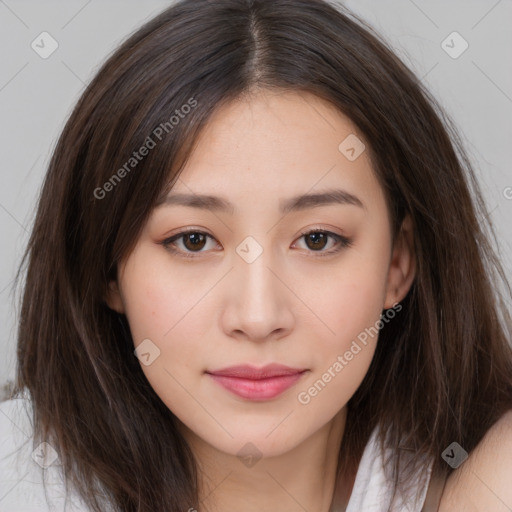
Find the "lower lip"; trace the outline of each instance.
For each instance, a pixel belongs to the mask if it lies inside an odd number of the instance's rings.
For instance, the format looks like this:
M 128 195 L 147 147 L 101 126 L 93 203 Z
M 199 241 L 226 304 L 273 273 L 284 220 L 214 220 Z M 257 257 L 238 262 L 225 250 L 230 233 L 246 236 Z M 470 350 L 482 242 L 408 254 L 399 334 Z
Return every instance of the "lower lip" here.
M 243 398 L 251 400 L 268 400 L 276 397 L 296 383 L 301 377 L 304 372 L 294 374 L 274 377 L 257 380 L 208 374 L 212 378 L 227 390 Z

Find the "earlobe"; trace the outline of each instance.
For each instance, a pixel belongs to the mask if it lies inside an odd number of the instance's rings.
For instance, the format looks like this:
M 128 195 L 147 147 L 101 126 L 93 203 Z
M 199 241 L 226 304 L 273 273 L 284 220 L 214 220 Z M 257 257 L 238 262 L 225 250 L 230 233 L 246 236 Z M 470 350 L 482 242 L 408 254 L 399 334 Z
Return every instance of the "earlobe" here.
M 124 305 L 122 299 L 117 282 L 116 280 L 111 280 L 109 283 L 107 292 L 105 298 L 105 302 L 109 308 L 121 314 L 125 313 L 124 309 Z
M 401 228 L 396 238 L 394 246 L 388 274 L 388 279 L 384 309 L 390 308 L 396 303 L 401 301 L 407 294 L 414 280 L 416 273 L 416 257 L 414 247 L 414 235 L 412 219 L 408 213 L 402 223 Z

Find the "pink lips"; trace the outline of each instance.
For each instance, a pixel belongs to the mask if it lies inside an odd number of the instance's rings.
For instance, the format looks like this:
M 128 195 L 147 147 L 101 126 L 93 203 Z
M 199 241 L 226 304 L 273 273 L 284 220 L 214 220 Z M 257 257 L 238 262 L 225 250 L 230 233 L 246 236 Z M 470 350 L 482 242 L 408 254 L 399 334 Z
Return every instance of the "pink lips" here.
M 240 397 L 252 400 L 267 400 L 276 397 L 295 384 L 307 370 L 287 367 L 287 366 L 276 364 L 272 364 L 259 368 L 246 365 L 234 366 L 218 370 L 205 372 L 218 383 L 226 389 Z

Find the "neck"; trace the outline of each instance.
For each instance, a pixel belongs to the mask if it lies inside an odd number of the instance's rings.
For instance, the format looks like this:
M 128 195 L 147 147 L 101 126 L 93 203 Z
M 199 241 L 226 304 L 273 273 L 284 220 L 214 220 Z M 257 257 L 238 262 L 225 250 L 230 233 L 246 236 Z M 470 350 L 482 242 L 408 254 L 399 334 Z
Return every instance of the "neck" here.
M 336 510 L 343 510 L 351 482 L 336 482 L 338 458 L 346 422 L 346 406 L 329 422 L 316 432 L 289 451 L 278 456 L 258 460 L 255 464 L 247 466 L 236 456 L 222 452 L 204 441 L 183 425 L 183 433 L 193 452 L 198 463 L 199 483 L 199 499 L 201 511 L 216 512 L 235 510 L 242 512 L 256 512 L 280 510 L 280 512 L 329 512 L 336 503 Z

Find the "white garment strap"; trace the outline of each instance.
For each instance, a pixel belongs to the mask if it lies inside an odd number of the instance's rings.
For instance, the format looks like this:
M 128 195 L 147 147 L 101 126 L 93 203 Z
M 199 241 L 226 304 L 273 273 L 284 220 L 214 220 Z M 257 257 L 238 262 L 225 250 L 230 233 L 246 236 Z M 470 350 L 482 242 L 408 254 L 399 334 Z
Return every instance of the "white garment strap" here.
M 333 503 L 330 512 L 433 512 L 437 508 L 423 509 L 425 503 L 431 475 L 432 464 L 427 464 L 414 475 L 411 480 L 413 484 L 409 490 L 405 492 L 403 496 L 396 496 L 394 506 L 390 509 L 393 483 L 385 471 L 378 438 L 378 425 L 373 431 L 365 448 L 358 468 L 351 495 L 346 510 L 340 503 Z M 433 485 L 429 499 L 434 500 L 440 492 L 437 485 Z M 386 454 L 387 458 L 391 453 L 388 447 Z

